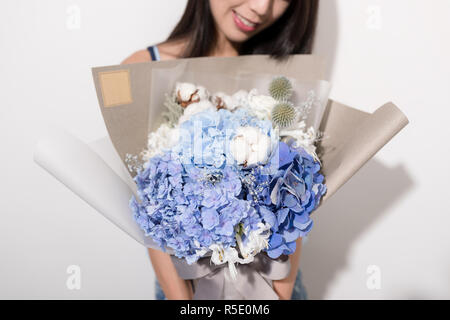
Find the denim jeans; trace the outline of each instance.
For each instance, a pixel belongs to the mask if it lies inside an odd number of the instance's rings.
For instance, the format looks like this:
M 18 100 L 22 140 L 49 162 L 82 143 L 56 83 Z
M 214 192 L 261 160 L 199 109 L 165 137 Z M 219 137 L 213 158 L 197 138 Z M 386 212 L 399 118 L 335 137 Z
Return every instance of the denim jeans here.
M 302 282 L 302 277 L 300 269 L 297 274 L 297 275 L 294 287 L 291 298 L 291 300 L 307 300 L 307 295 L 306 290 Z M 163 291 L 162 290 L 158 281 L 157 279 L 155 282 L 155 299 L 158 300 L 165 300 L 166 298 Z

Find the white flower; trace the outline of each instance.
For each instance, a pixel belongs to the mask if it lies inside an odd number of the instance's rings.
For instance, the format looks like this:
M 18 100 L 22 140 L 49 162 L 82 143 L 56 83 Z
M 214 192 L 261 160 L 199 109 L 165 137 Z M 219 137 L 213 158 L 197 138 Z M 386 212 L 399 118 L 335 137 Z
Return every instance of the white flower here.
M 248 94 L 247 100 L 248 98 L 247 106 L 253 114 L 257 117 L 262 120 L 271 120 L 271 114 L 272 110 L 277 103 L 277 101 L 273 98 L 271 96 L 259 94 L 256 89 L 252 89 Z
M 190 99 L 192 94 L 195 92 L 196 88 L 196 87 L 194 84 L 190 83 L 183 83 L 177 82 L 176 85 L 176 92 L 180 97 L 182 100 L 186 101 Z
M 176 85 L 175 91 L 178 101 L 182 107 L 187 107 L 189 104 L 209 99 L 209 93 L 205 88 L 201 86 L 197 86 L 191 83 L 183 82 L 177 82 Z
M 247 237 L 244 245 L 242 239 L 238 232 L 235 233 L 237 243 L 243 259 L 239 257 L 239 253 L 236 248 L 230 247 L 225 249 L 221 244 L 213 244 L 208 248 L 212 251 L 211 262 L 217 265 L 228 263 L 229 271 L 232 279 L 236 281 L 237 272 L 236 263 L 243 264 L 248 264 L 254 261 L 254 257 L 264 249 L 268 248 L 268 239 L 270 236 L 270 231 L 271 226 L 260 222 L 258 225 L 258 229 L 250 232 L 244 231 Z
M 300 121 L 292 127 L 288 129 L 281 130 L 279 133 L 280 137 L 285 141 L 291 139 L 291 138 L 295 140 L 293 147 L 295 148 L 302 147 L 306 151 L 317 161 L 319 161 L 319 158 L 316 153 L 316 148 L 315 143 L 318 137 L 317 133 L 312 126 L 306 129 L 306 125 L 304 121 Z
M 183 114 L 179 119 L 179 125 L 183 122 L 187 121 L 195 114 L 208 110 L 208 109 L 215 110 L 215 106 L 208 100 L 201 100 L 198 102 L 192 103 L 187 106 L 184 110 Z
M 211 98 L 212 103 L 213 102 L 217 109 L 224 108 L 231 111 L 235 110 L 238 106 L 234 101 L 232 97 L 222 92 L 218 92 L 214 94 L 213 94 Z
M 210 251 L 208 248 L 202 247 L 201 246 L 198 240 L 196 239 L 194 239 L 194 245 L 200 249 L 196 249 L 196 255 L 200 257 L 204 256 L 204 255 Z
M 179 138 L 179 128 L 172 128 L 167 124 L 162 124 L 156 131 L 149 134 L 147 144 L 147 149 L 142 152 L 142 157 L 145 162 L 156 155 L 161 154 L 163 151 L 171 149 L 178 142 Z
M 184 83 L 180 82 L 176 82 L 176 92 L 179 93 L 183 101 L 189 101 L 191 97 L 196 99 L 197 97 L 201 100 L 203 100 L 208 99 L 209 95 L 208 91 L 203 87 L 201 86 L 197 86 L 191 83 L 184 82 Z M 196 94 L 193 96 L 194 92 Z
M 233 111 L 238 108 L 240 107 L 244 107 L 248 109 L 249 109 L 249 94 L 250 93 L 245 90 L 240 90 L 231 95 L 231 96 L 226 94 L 222 92 L 218 92 L 212 95 L 211 99 L 217 106 L 218 99 L 221 99 L 224 106 L 227 110 Z
M 230 275 L 233 280 L 236 280 L 237 274 L 237 270 L 235 264 L 241 260 L 238 255 L 236 248 L 230 247 L 225 249 L 222 245 L 218 244 L 213 244 L 209 247 L 212 252 L 211 260 L 214 264 L 219 265 L 226 263 L 228 264 Z
M 249 166 L 259 163 L 265 163 L 271 151 L 271 139 L 258 128 L 254 127 L 239 127 L 235 136 L 230 143 L 230 152 L 238 164 L 242 164 Z
M 245 245 L 242 241 L 240 234 L 236 231 L 236 238 L 239 249 L 241 254 L 245 259 L 248 263 L 252 262 L 255 256 L 264 249 L 268 248 L 269 244 L 268 239 L 271 234 L 268 230 L 272 227 L 268 224 L 264 224 L 260 222 L 257 230 L 253 230 L 249 232 L 245 231 L 243 232 L 246 234 L 246 238 Z
M 244 102 L 248 100 L 248 95 L 249 93 L 245 90 L 239 90 L 232 95 L 232 99 L 233 99 L 235 103 L 240 104 L 244 104 Z
M 231 103 L 232 107 L 229 109 L 233 110 L 239 107 L 244 107 L 248 108 L 248 92 L 245 90 L 240 90 L 236 92 L 231 96 L 232 101 Z

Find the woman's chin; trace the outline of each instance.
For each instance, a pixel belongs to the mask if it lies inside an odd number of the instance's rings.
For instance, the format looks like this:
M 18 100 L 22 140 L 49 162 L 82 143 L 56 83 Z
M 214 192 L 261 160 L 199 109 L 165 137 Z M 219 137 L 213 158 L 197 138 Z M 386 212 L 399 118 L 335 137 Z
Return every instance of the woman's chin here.
M 231 32 L 226 35 L 229 41 L 237 43 L 242 43 L 246 41 L 250 38 L 250 34 L 246 34 L 238 30 Z

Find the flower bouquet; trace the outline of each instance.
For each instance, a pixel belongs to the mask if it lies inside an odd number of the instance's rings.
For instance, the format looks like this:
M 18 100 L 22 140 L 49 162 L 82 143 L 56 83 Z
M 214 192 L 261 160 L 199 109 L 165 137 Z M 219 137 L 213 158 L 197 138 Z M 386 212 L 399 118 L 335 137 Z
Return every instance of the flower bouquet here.
M 327 100 L 326 96 L 317 97 L 316 90 L 310 89 L 305 97 L 294 85 L 295 81 L 283 76 L 268 77 L 255 74 L 256 78 L 268 78 L 266 92 L 260 93 L 256 87 L 248 91 L 242 89 L 230 95 L 221 92 L 211 93 L 203 86 L 187 82 L 177 82 L 174 89 L 165 95 L 165 110 L 163 123 L 148 136 L 147 148 L 137 157 L 128 154 L 126 161 L 131 172 L 137 173 L 134 179 L 137 185 L 138 197 L 132 197 L 130 204 L 136 222 L 162 249 L 171 248 L 177 257 L 186 259 L 187 263 L 191 264 L 206 256 L 216 265 L 228 264 L 231 278 L 235 280 L 238 272 L 235 265 L 252 263 L 256 255 L 265 252 L 272 260 L 295 252 L 297 239 L 307 235 L 312 227 L 311 212 L 317 207 L 326 191 L 319 159 L 315 151 L 315 143 L 320 137 L 313 126 L 307 126 L 306 121 L 310 115 L 317 115 Z M 328 92 L 328 82 L 321 81 L 316 83 L 322 93 Z M 297 106 L 291 101 L 301 101 Z
M 324 81 L 325 65 L 319 57 L 310 55 L 293 55 L 283 62 L 277 62 L 264 54 L 229 58 L 207 57 L 92 68 L 100 108 L 109 136 L 89 145 L 61 130 L 40 140 L 34 154 L 35 161 L 117 226 L 144 246 L 166 250 L 170 255 L 180 277 L 194 281 L 194 299 L 278 299 L 272 287 L 272 280 L 286 278 L 290 267 L 288 255 L 295 250 L 296 239 L 306 236 L 312 227 L 311 212 L 331 196 L 409 122 L 395 104 L 387 103 L 370 114 L 328 99 L 329 84 Z

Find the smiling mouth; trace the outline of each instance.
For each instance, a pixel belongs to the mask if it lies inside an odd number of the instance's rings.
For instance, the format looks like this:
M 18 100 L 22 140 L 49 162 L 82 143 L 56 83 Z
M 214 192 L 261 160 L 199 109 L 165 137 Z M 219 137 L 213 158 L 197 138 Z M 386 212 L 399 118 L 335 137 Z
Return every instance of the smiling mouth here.
M 255 23 L 249 20 L 242 16 L 238 13 L 236 11 L 232 10 L 234 17 L 235 21 L 238 26 L 239 27 L 245 31 L 251 31 L 255 30 L 259 23 Z

